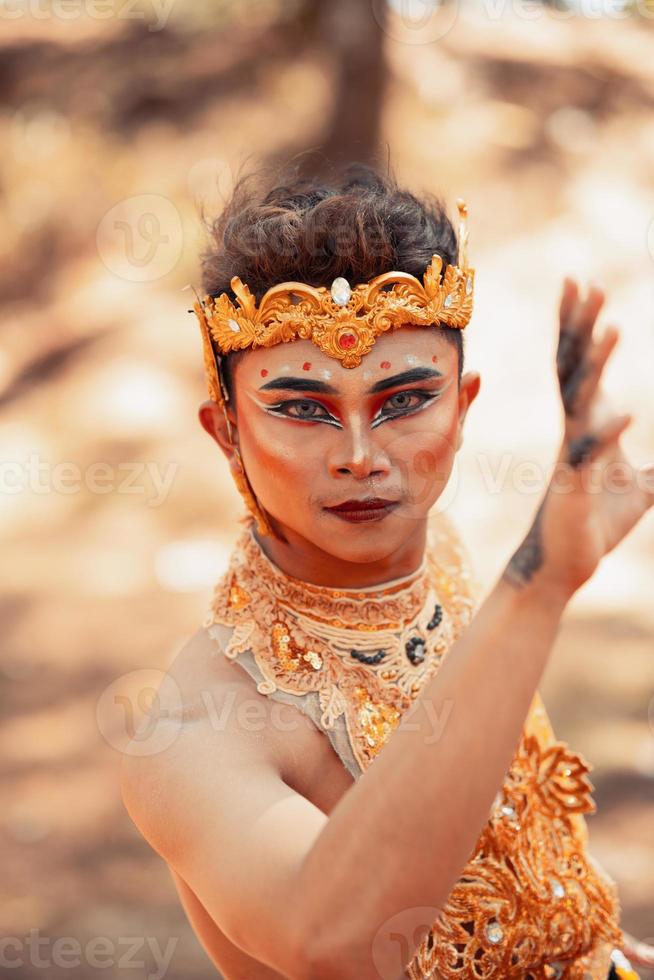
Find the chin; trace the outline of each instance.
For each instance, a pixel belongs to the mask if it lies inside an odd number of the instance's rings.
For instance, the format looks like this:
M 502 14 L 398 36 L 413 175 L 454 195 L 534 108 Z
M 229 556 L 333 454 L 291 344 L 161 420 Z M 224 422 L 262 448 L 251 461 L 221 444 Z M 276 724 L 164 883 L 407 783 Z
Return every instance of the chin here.
M 361 522 L 352 522 L 327 516 L 325 521 L 311 533 L 306 535 L 314 545 L 339 560 L 363 564 L 368 564 L 385 559 L 401 547 L 414 529 L 415 519 L 409 520 L 396 514 L 391 514 L 380 520 Z

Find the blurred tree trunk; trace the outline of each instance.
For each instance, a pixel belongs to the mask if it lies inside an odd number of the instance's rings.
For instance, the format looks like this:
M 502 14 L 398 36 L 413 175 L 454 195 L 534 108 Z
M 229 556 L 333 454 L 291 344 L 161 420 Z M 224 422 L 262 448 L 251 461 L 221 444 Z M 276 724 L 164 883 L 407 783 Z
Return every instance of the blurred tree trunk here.
M 337 80 L 332 111 L 322 148 L 327 157 L 336 161 L 354 157 L 370 163 L 378 155 L 386 74 L 383 45 L 384 35 L 383 31 L 386 5 L 382 3 L 375 4 L 375 12 L 371 0 L 320 0 L 319 28 L 324 45 L 330 48 L 336 64 Z
M 323 159 L 313 157 L 307 166 L 314 171 L 323 165 L 353 159 L 365 162 L 376 162 L 380 153 L 381 126 L 387 71 L 384 55 L 384 27 L 386 20 L 386 4 L 380 0 L 373 5 L 369 0 L 309 0 L 300 9 L 294 23 L 294 34 L 303 34 L 302 47 L 314 49 L 322 61 L 333 64 L 335 83 L 331 112 L 326 121 L 323 139 L 310 149 L 318 151 Z M 278 162 L 309 148 L 298 141 L 275 153 L 271 159 Z

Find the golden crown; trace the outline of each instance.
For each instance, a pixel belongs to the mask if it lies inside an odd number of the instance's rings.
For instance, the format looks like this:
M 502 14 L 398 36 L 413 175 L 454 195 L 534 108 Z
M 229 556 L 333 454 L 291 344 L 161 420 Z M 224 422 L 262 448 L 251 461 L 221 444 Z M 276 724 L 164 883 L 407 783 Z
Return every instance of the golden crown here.
M 353 288 L 343 276 L 335 279 L 329 289 L 291 281 L 275 285 L 266 291 L 258 305 L 250 289 L 237 275 L 231 279 L 231 288 L 236 297 L 236 306 L 226 292 L 193 304 L 201 328 L 205 369 L 210 399 L 224 405 L 225 397 L 215 349 L 222 354 L 308 338 L 325 353 L 338 359 L 345 368 L 355 368 L 372 348 L 378 336 L 388 330 L 410 325 L 464 328 L 470 320 L 473 308 L 474 270 L 467 265 L 467 206 L 461 198 L 457 202 L 460 219 L 457 265 L 447 265 L 444 270 L 442 258 L 434 253 L 421 281 L 411 274 L 395 271 L 386 273 Z

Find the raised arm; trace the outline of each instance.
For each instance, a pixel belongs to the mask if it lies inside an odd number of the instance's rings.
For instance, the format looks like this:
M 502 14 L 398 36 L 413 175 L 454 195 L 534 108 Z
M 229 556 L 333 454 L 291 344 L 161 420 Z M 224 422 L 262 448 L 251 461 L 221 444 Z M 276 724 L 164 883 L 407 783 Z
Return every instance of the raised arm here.
M 561 302 L 557 364 L 565 426 L 556 466 L 532 527 L 462 637 L 452 647 L 435 677 L 430 681 L 370 769 L 342 799 L 304 861 L 301 870 L 306 900 L 306 934 L 312 937 L 313 977 L 366 978 L 392 974 L 398 951 L 381 942 L 372 947 L 379 928 L 402 910 L 432 907 L 436 917 L 469 858 L 511 762 L 532 699 L 557 634 L 561 615 L 571 595 L 592 575 L 602 557 L 624 537 L 654 501 L 653 473 L 629 467 L 619 445 L 618 438 L 630 420 L 628 416 L 599 419 L 599 379 L 619 334 L 611 328 L 596 342 L 592 331 L 604 294 L 593 288 L 584 302 L 580 301 L 575 282 L 566 279 Z M 601 493 L 595 492 L 588 478 L 591 469 L 621 460 L 619 487 L 603 480 Z M 440 737 L 434 744 L 432 718 L 446 718 Z M 423 936 L 416 934 L 412 953 Z

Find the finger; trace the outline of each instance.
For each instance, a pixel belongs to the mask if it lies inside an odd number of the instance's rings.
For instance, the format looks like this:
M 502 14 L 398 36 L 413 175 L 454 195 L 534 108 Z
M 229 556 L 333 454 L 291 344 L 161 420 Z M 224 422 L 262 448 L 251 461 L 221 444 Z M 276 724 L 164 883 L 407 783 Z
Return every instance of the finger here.
M 567 417 L 578 420 L 589 414 L 606 364 L 619 339 L 619 330 L 615 327 L 608 327 L 600 340 L 593 344 L 587 355 L 583 357 L 571 375 L 564 380 L 561 393 L 564 406 Z
M 577 393 L 583 381 L 589 374 L 588 360 L 593 331 L 597 316 L 605 300 L 605 293 L 599 286 L 591 285 L 584 300 L 577 299 L 572 303 L 572 292 L 568 293 L 567 280 L 561 305 L 561 317 L 559 339 L 556 358 L 557 370 L 565 415 L 575 415 L 575 405 Z
M 570 442 L 567 448 L 566 463 L 574 469 L 578 469 L 595 460 L 599 456 L 613 447 L 633 419 L 630 413 L 612 418 L 597 430 L 587 432 Z
M 556 357 L 557 371 L 564 408 L 566 415 L 570 415 L 574 397 L 583 377 L 588 373 L 586 362 L 587 350 L 589 345 L 596 316 L 604 300 L 604 293 L 596 287 L 592 288 L 584 301 L 579 300 L 577 284 L 566 277 L 560 308 L 560 326 Z
M 601 308 L 605 302 L 606 294 L 601 288 L 592 283 L 584 300 L 578 303 L 573 315 L 573 326 L 585 340 L 590 340 L 595 322 Z
M 560 391 L 564 409 L 566 416 L 573 414 L 575 393 L 581 380 L 586 375 L 586 367 L 584 363 L 584 343 L 577 331 L 571 325 L 572 319 L 562 322 L 556 352 L 556 365 Z
M 561 325 L 568 324 L 573 309 L 578 297 L 578 287 L 576 281 L 566 276 L 564 279 L 562 295 L 559 308 L 559 322 Z

